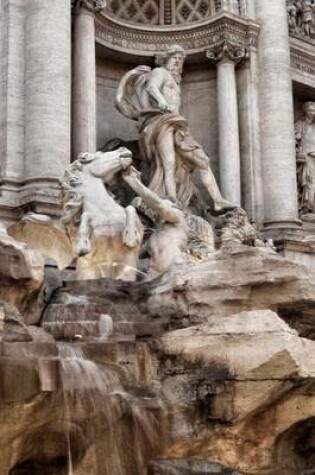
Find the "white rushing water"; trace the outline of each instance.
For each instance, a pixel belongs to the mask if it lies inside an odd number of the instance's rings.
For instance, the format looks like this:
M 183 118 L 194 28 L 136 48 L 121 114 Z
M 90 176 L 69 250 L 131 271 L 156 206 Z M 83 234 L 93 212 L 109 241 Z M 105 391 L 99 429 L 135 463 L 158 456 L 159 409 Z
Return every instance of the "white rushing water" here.
M 109 467 L 104 473 L 111 475 L 129 475 L 123 462 L 124 454 L 124 447 L 122 443 L 121 426 L 121 419 L 127 417 L 132 427 L 132 434 L 128 433 L 126 437 L 132 436 L 133 455 L 134 461 L 139 467 L 139 475 L 145 463 L 145 453 L 149 446 L 154 445 L 157 439 L 156 424 L 157 420 L 142 407 L 140 400 L 127 393 L 124 389 L 119 376 L 119 368 L 114 365 L 101 365 L 84 358 L 83 352 L 80 346 L 68 343 L 58 343 L 60 363 L 60 375 L 65 412 L 66 426 L 70 426 L 70 421 L 74 419 L 88 419 L 90 428 L 97 439 L 97 428 L 101 420 L 106 429 L 106 444 L 104 441 L 104 449 L 108 454 L 105 462 Z M 71 434 L 67 433 L 68 447 L 68 475 L 74 475 L 72 450 L 71 445 Z

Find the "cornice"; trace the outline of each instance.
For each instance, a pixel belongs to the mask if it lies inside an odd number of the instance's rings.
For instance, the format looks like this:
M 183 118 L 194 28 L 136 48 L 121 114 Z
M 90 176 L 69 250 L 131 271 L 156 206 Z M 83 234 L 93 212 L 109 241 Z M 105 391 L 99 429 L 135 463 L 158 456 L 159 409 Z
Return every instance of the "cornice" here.
M 204 21 L 187 25 L 169 26 L 149 26 L 138 25 L 135 27 L 120 20 L 115 19 L 104 13 L 96 16 L 96 41 L 107 48 L 139 57 L 150 57 L 156 53 L 165 51 L 173 44 L 179 44 L 191 55 L 203 52 L 208 48 L 224 41 L 228 41 L 242 48 L 256 47 L 260 28 L 259 24 L 253 21 L 227 12 L 223 12 L 213 16 Z
M 296 38 L 291 37 L 290 40 L 291 67 L 298 70 L 311 75 L 315 76 L 315 45 L 310 45 L 310 44 Z

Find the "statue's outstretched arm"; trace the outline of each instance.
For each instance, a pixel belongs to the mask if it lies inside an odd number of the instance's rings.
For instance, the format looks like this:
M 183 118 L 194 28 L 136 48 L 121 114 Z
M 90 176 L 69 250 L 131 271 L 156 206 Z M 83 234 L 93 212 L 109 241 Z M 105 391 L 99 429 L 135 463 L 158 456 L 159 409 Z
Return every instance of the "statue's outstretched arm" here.
M 155 193 L 146 187 L 140 180 L 138 171 L 131 167 L 123 174 L 124 181 L 132 188 L 135 193 L 143 199 L 144 203 L 154 211 L 164 220 L 170 223 L 177 223 L 181 221 L 182 217 L 182 211 L 171 206 L 170 202 L 166 200 L 161 198 Z

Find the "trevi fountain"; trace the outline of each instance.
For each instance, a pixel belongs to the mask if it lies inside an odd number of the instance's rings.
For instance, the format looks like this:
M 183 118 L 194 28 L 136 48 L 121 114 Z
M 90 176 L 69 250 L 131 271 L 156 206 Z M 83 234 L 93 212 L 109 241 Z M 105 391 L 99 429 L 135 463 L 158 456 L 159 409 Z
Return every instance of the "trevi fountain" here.
M 0 475 L 313 475 L 315 471 L 315 4 L 314 0 L 0 0 Z

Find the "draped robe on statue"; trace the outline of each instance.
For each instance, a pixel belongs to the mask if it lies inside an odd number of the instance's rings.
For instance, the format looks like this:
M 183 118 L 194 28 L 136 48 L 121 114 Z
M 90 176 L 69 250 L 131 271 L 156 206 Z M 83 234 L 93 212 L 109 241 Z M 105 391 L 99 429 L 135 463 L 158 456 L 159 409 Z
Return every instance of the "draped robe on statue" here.
M 116 96 L 116 106 L 119 111 L 128 118 L 139 121 L 139 143 L 142 159 L 151 161 L 153 165 L 151 179 L 148 187 L 160 196 L 166 196 L 165 187 L 164 170 L 158 147 L 159 142 L 163 136 L 171 131 L 173 135 L 176 158 L 176 164 L 175 175 L 177 191 L 177 199 L 186 207 L 192 195 L 194 186 L 190 174 L 196 169 L 210 170 L 209 159 L 201 147 L 193 138 L 190 133 L 187 120 L 178 114 L 174 113 L 164 112 L 152 105 L 154 101 L 147 91 L 146 84 L 152 68 L 145 66 L 139 66 L 126 74 L 122 79 L 119 85 Z M 220 193 L 213 176 L 213 186 L 215 190 L 215 198 L 222 199 Z

